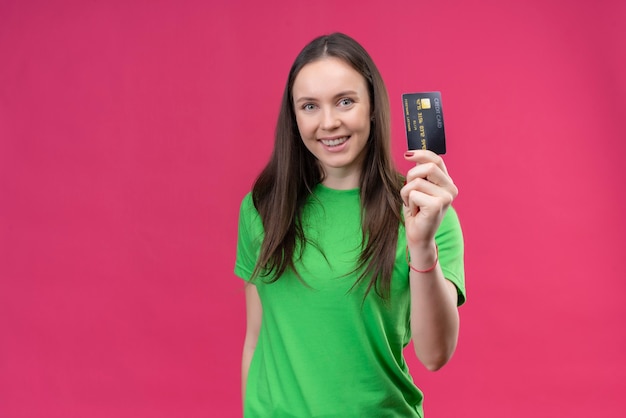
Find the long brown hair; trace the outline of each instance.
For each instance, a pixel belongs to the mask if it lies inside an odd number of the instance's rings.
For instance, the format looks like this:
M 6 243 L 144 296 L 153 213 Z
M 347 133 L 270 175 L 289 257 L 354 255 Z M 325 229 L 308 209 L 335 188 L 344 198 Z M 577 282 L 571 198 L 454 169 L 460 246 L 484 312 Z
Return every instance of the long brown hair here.
M 325 57 L 339 58 L 351 66 L 365 78 L 368 88 L 372 120 L 360 180 L 360 189 L 363 247 L 354 271 L 360 272 L 353 287 L 369 277 L 366 296 L 373 287 L 379 296 L 385 298 L 389 296 L 391 279 L 395 259 L 399 225 L 402 221 L 400 189 L 404 180 L 394 168 L 390 153 L 390 113 L 387 91 L 381 76 L 372 59 L 362 46 L 349 36 L 339 33 L 317 37 L 307 45 L 296 58 L 290 70 L 283 96 L 275 133 L 275 144 L 270 160 L 255 182 L 252 192 L 253 202 L 262 220 L 265 233 L 253 277 L 262 276 L 274 283 L 288 268 L 298 274 L 294 261 L 300 257 L 307 242 L 301 221 L 303 207 L 315 186 L 323 180 L 323 173 L 316 158 L 305 147 L 298 131 L 294 109 L 292 89 L 296 76 L 305 65 Z

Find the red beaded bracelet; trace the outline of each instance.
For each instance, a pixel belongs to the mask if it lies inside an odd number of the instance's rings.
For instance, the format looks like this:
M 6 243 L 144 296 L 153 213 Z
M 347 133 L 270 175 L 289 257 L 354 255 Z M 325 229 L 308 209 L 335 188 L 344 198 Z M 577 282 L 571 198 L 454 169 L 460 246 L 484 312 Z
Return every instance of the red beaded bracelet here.
M 409 258 L 409 254 L 408 245 L 406 248 L 406 260 L 408 265 L 410 269 L 418 273 L 427 273 L 433 271 L 436 267 L 438 263 L 438 247 L 436 244 L 436 258 L 433 265 L 429 268 L 425 270 L 419 270 L 412 266 L 411 266 Z

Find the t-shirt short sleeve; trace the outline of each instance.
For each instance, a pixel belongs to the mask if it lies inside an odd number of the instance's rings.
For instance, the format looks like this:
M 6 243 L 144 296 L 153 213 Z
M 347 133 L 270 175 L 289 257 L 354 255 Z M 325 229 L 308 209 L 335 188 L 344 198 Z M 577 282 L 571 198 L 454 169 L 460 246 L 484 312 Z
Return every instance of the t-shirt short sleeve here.
M 240 208 L 238 226 L 238 235 L 236 259 L 234 271 L 235 275 L 247 281 L 250 280 L 256 264 L 260 249 L 263 237 L 263 229 L 262 222 L 253 202 L 251 193 L 248 193 L 242 201 Z
M 439 252 L 439 260 L 441 268 L 445 278 L 449 280 L 456 286 L 458 295 L 458 306 L 462 305 L 466 299 L 464 264 L 464 245 L 463 236 L 457 212 L 453 207 L 449 207 L 438 230 L 435 238 Z

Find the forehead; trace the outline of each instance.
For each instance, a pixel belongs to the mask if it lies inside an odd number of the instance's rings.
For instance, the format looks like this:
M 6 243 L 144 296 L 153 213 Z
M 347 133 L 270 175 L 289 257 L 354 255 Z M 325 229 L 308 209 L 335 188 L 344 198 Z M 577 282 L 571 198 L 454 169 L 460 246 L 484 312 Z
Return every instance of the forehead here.
M 359 94 L 367 94 L 367 86 L 365 78 L 349 64 L 339 58 L 331 57 L 326 57 L 304 65 L 294 80 L 293 91 L 293 95 L 296 100 L 298 96 L 317 97 L 322 98 L 328 95 L 332 95 L 345 90 L 352 90 Z

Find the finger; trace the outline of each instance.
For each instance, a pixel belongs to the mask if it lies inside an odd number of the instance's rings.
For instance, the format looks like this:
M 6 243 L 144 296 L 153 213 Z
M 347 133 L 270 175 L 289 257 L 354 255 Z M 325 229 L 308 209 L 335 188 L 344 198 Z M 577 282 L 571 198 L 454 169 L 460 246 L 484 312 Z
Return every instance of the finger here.
M 414 162 L 418 165 L 428 163 L 433 163 L 437 165 L 444 173 L 448 174 L 447 168 L 444 161 L 442 157 L 429 150 L 410 150 L 405 152 L 404 156 L 406 160 Z
M 417 177 L 408 182 L 401 188 L 400 193 L 405 206 L 409 206 L 409 197 L 412 191 L 418 191 L 427 195 L 439 198 L 446 204 L 450 204 L 455 199 L 458 194 L 458 189 L 448 176 L 444 176 L 444 180 L 435 180 L 442 184 L 437 184 L 433 181 L 421 177 Z
M 407 182 L 410 182 L 417 178 L 422 178 L 427 180 L 433 183 L 444 187 L 453 184 L 452 180 L 448 174 L 440 168 L 440 166 L 434 163 L 430 162 L 415 166 L 409 170 L 406 176 Z
M 418 191 L 432 196 L 436 196 L 442 193 L 441 187 L 426 179 L 419 177 L 412 180 L 405 185 L 400 191 L 403 201 L 407 202 L 411 191 Z
M 409 216 L 414 217 L 421 213 L 423 216 L 429 213 L 438 212 L 442 205 L 441 199 L 436 196 L 433 196 L 418 190 L 411 190 L 407 199 L 408 204 L 405 207 L 405 214 Z
M 445 187 L 439 186 L 422 178 L 418 178 L 406 184 L 400 191 L 405 206 L 411 207 L 411 202 L 420 205 L 428 205 L 437 207 L 438 210 L 451 204 L 458 194 L 458 190 L 454 184 L 451 184 Z M 416 196 L 423 196 L 433 200 L 410 200 Z

